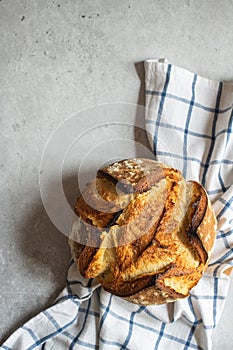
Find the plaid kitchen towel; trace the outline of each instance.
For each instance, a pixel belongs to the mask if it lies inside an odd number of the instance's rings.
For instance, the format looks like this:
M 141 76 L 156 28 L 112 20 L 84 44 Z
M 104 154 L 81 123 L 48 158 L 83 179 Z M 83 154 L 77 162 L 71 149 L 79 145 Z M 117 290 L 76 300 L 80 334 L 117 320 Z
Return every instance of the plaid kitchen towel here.
M 192 291 L 189 298 L 165 305 L 144 307 L 132 304 L 108 293 L 94 280 L 85 279 L 80 276 L 73 261 L 69 265 L 66 287 L 53 305 L 32 319 L 19 329 L 0 347 L 5 350 L 61 349 L 104 349 L 108 350 L 119 349 L 143 350 L 158 349 L 163 350 L 169 347 L 174 350 L 189 349 L 211 349 L 211 334 L 220 317 L 229 286 L 229 278 L 227 273 L 233 266 L 233 148 L 232 121 L 233 85 L 206 79 L 162 60 L 146 60 L 145 65 L 146 92 L 146 109 L 145 122 L 150 143 L 157 159 L 180 169 L 186 178 L 200 181 L 208 191 L 218 220 L 217 238 L 212 257 L 205 275 Z

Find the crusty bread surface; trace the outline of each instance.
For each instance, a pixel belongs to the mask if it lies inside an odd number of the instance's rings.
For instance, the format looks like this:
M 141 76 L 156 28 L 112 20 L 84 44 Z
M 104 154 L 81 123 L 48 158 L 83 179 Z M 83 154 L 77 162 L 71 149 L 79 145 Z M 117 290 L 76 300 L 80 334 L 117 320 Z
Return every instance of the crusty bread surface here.
M 78 224 L 70 239 L 72 254 L 80 272 L 85 278 L 96 278 L 107 291 L 134 303 L 145 305 L 168 303 L 189 296 L 189 292 L 198 282 L 207 268 L 215 240 L 216 232 L 216 219 L 205 189 L 198 183 L 194 181 L 186 181 L 180 171 L 169 167 L 159 162 L 142 158 L 136 158 L 120 161 L 105 167 L 98 172 L 97 178 L 87 184 L 82 194 L 77 200 L 75 209 L 78 219 Z

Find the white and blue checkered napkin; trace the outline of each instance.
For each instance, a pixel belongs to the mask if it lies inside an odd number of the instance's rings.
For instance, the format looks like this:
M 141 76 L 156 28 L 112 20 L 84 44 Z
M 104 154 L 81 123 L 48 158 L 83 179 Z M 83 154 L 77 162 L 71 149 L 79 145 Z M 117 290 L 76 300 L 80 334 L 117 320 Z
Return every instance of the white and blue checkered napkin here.
M 220 317 L 229 285 L 229 278 L 226 273 L 233 265 L 233 145 L 232 122 L 233 85 L 206 79 L 162 60 L 147 60 L 145 64 L 146 92 L 146 105 L 149 109 L 146 114 L 146 126 L 150 143 L 158 159 L 175 166 L 181 170 L 186 178 L 200 181 L 207 189 L 218 220 L 217 238 L 212 257 L 205 275 L 192 291 L 189 298 L 165 305 L 144 307 L 132 304 L 108 293 L 94 280 L 87 280 L 80 276 L 73 261 L 69 267 L 66 287 L 52 306 L 32 319 L 19 329 L 2 345 L 1 350 L 52 349 L 58 350 L 69 349 L 120 349 L 143 350 L 158 349 L 163 350 L 170 346 L 171 349 L 211 349 L 211 334 Z

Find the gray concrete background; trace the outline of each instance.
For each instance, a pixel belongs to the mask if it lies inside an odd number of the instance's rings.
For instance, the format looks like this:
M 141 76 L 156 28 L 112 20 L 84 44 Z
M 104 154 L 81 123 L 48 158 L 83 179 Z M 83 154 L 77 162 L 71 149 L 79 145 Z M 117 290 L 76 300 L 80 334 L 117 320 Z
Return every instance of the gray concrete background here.
M 135 103 L 144 101 L 139 95 L 141 66 L 135 64 L 151 57 L 166 57 L 173 63 L 184 67 L 210 78 L 233 81 L 233 68 L 232 64 L 233 50 L 233 2 L 229 0 L 144 1 L 134 0 L 128 1 L 20 0 L 0 0 L 0 32 L 1 38 L 0 61 L 0 76 L 1 162 L 1 195 L 0 296 L 0 335 L 1 341 L 5 338 L 16 328 L 50 303 L 65 284 L 66 268 L 69 258 L 69 250 L 66 239 L 53 225 L 48 218 L 41 202 L 38 181 L 38 171 L 42 151 L 49 137 L 59 124 L 79 111 L 92 105 L 109 102 L 122 101 Z M 230 291 L 220 323 L 214 333 L 214 350 L 220 349 L 231 350 L 233 340 L 232 330 L 233 316 L 233 284 L 231 283 Z M 68 185 L 67 192 L 72 201 L 74 197 L 74 188 Z

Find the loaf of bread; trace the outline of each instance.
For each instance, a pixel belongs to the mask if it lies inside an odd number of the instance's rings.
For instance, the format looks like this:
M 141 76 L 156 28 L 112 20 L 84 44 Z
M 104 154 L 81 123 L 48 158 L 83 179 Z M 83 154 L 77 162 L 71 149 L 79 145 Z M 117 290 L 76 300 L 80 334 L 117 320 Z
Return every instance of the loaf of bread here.
M 198 183 L 194 181 L 185 181 L 180 171 L 169 167 L 159 162 L 142 158 L 135 158 L 120 161 L 105 167 L 98 172 L 96 179 L 88 183 L 75 205 L 75 211 L 79 218 L 79 224 L 78 229 L 70 239 L 73 256 L 82 275 L 87 278 L 96 278 L 107 291 L 134 303 L 144 305 L 168 303 L 189 296 L 189 292 L 199 281 L 207 267 L 216 236 L 216 219 L 205 189 Z

